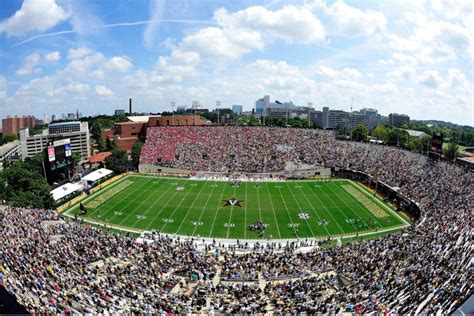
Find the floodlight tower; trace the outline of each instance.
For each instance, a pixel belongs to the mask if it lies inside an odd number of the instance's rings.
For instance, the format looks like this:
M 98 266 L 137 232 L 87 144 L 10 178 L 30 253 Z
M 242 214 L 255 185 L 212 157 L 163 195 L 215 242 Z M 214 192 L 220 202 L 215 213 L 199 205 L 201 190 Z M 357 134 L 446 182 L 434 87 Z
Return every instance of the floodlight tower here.
M 221 101 L 216 101 L 216 106 L 218 114 L 217 117 L 217 122 L 219 126 L 220 124 L 220 113 Z
M 176 102 L 175 101 L 171 101 L 172 115 L 173 118 L 172 119 L 173 127 L 175 124 L 174 110 L 176 106 Z

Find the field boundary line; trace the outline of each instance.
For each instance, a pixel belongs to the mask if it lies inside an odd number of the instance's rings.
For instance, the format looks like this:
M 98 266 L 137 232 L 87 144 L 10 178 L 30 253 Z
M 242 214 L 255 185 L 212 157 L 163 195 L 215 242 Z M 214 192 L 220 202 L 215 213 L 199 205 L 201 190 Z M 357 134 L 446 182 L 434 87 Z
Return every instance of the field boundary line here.
M 78 208 L 80 204 L 78 204 L 77 202 L 83 202 L 85 203 L 92 199 L 93 199 L 103 193 L 104 193 L 122 182 L 127 179 L 130 176 L 127 174 L 121 178 L 105 187 L 99 190 L 97 190 L 79 201 L 78 200 L 75 204 L 71 204 L 68 208 L 64 210 L 61 214 L 67 215 L 71 215 L 68 213 L 73 210 Z

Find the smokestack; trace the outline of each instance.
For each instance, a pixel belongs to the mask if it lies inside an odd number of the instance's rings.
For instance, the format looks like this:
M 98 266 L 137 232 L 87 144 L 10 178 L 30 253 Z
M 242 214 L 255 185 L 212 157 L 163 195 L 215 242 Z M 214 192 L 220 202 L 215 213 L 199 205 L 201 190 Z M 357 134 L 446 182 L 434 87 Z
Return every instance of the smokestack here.
M 129 98 L 129 113 L 131 116 L 132 112 L 132 98 Z

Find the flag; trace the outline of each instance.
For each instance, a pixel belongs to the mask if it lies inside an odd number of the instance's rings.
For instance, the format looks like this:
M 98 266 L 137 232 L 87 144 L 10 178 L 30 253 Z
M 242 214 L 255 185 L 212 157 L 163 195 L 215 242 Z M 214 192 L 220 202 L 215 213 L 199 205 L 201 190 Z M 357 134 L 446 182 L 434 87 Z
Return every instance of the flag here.
M 87 209 L 82 205 L 84 204 L 80 203 L 80 211 L 79 215 L 86 215 L 87 213 Z

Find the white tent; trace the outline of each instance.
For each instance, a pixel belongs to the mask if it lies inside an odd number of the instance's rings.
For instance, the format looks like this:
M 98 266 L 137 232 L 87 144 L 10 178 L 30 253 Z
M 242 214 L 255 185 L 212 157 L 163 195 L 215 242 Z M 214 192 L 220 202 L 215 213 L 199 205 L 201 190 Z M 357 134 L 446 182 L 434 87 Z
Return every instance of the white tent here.
M 50 192 L 53 196 L 53 200 L 56 201 L 60 200 L 78 191 L 82 190 L 83 186 L 79 184 L 75 183 L 67 183 L 55 189 Z
M 99 180 L 113 173 L 113 171 L 103 168 L 96 170 L 85 176 L 81 179 L 81 181 L 86 187 L 86 185 L 90 185 Z

